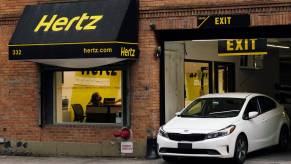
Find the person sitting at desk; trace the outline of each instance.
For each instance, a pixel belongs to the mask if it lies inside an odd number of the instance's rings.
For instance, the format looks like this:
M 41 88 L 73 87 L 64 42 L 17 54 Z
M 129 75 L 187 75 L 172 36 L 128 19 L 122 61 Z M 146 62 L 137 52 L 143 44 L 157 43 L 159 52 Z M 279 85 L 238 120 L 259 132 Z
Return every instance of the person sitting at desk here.
M 87 106 L 86 107 L 86 122 L 95 123 L 115 123 L 116 121 L 116 113 L 110 113 L 110 106 L 106 105 L 105 104 L 101 102 L 102 98 L 98 92 L 96 92 L 92 94 L 91 99 Z
M 104 104 L 101 102 L 102 98 L 99 94 L 100 93 L 96 92 L 92 94 L 90 102 L 89 101 L 88 105 L 97 106 L 101 106 Z

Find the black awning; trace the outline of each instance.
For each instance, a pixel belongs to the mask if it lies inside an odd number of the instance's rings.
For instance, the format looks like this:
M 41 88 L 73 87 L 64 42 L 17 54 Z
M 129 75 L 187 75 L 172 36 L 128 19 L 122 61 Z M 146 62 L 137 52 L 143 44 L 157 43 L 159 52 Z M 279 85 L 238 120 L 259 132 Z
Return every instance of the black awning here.
M 69 3 L 48 4 L 28 6 L 25 7 L 23 14 L 9 43 L 9 60 L 24 60 L 43 61 L 56 59 L 64 60 L 62 59 L 90 58 L 117 58 L 126 59 L 137 58 L 139 54 L 137 42 L 138 25 L 137 18 L 138 12 L 136 0 L 100 0 L 96 1 L 92 1 Z

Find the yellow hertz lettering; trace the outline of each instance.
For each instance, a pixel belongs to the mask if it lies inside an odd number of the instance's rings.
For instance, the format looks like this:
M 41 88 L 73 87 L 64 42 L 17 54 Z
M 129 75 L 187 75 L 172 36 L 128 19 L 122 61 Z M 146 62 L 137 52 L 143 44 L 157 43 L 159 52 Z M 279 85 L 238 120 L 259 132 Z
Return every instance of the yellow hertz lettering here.
M 238 39 L 236 40 L 227 40 L 226 45 L 227 43 L 226 49 L 227 47 L 227 51 L 241 51 L 256 50 L 256 43 L 257 39 Z M 250 47 L 249 45 L 250 42 Z
M 215 17 L 215 25 L 230 25 L 231 23 L 231 17 Z
M 126 57 L 135 57 L 135 49 L 129 48 L 131 49 L 124 48 L 126 47 L 121 47 L 121 50 L 120 55 Z
M 86 54 L 104 54 L 108 53 L 107 56 L 108 54 L 113 52 L 112 48 L 88 48 L 90 49 L 86 48 L 83 48 L 83 53 Z
M 48 15 L 44 15 L 41 19 L 37 25 L 34 30 L 34 32 L 38 32 L 42 27 L 43 29 L 43 31 L 46 32 L 50 30 L 57 32 L 58 31 L 66 31 L 70 30 L 73 24 L 77 24 L 75 25 L 75 29 L 78 31 L 85 30 L 92 30 L 96 29 L 96 25 L 103 17 L 103 15 L 98 15 L 88 16 L 87 13 L 83 13 L 81 16 L 77 16 L 70 19 L 66 17 L 62 17 L 58 18 L 58 15 L 54 15 L 50 18 L 48 18 Z M 89 22 L 86 24 L 84 24 L 84 21 Z

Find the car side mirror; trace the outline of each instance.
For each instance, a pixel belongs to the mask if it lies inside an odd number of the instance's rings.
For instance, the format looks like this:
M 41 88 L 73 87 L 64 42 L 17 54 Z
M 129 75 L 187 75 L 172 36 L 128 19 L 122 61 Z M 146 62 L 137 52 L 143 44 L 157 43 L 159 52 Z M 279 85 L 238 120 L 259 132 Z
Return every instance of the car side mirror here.
M 259 113 L 255 111 L 250 112 L 248 114 L 248 118 L 251 119 L 257 117 Z
M 180 116 L 181 114 L 181 112 L 176 112 L 175 114 L 176 116 Z

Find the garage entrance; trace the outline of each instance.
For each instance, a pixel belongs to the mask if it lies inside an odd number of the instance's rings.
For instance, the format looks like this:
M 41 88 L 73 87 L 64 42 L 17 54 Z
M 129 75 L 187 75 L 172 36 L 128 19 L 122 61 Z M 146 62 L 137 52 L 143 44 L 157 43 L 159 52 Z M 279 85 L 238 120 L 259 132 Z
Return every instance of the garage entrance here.
M 235 63 L 231 62 L 214 62 L 214 78 L 215 88 L 214 93 L 219 93 L 234 92 L 235 90 Z
M 256 92 L 268 95 L 280 101 L 287 104 L 290 99 L 289 97 L 291 76 L 288 72 L 291 68 L 291 39 L 287 37 L 291 35 L 291 26 L 269 26 L 267 27 L 254 27 L 223 29 L 166 30 L 158 31 L 161 40 L 163 52 L 161 59 L 161 125 L 174 117 L 175 113 L 183 108 L 194 99 L 205 94 L 212 93 L 239 92 Z M 266 39 L 266 55 L 257 54 L 241 55 L 219 56 L 218 53 L 220 41 L 227 40 L 237 40 L 242 38 L 255 39 Z M 281 33 L 283 31 L 288 33 Z

